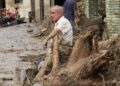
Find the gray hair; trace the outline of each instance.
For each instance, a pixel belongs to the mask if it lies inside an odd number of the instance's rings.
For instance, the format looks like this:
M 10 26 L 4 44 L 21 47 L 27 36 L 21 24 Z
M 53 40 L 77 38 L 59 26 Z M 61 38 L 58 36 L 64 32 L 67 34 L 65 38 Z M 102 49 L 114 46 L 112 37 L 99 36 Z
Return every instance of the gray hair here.
M 52 7 L 51 8 L 52 11 L 53 9 L 62 14 L 63 16 L 63 7 L 61 6 L 56 5 Z

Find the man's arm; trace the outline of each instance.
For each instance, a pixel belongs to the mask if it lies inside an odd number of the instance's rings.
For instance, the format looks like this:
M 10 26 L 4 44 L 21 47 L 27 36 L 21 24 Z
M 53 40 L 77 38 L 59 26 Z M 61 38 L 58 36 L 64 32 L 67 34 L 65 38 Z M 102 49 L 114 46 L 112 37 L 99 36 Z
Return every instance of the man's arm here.
M 47 41 L 53 37 L 59 32 L 61 31 L 59 29 L 55 29 L 45 38 L 44 43 L 45 47 L 47 45 Z

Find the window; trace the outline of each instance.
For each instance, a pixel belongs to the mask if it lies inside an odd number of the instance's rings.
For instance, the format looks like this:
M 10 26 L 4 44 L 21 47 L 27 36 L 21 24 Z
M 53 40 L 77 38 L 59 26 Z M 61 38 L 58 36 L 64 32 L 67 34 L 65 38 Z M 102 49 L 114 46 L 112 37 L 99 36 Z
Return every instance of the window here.
M 23 0 L 15 0 L 15 4 L 22 3 L 23 3 Z

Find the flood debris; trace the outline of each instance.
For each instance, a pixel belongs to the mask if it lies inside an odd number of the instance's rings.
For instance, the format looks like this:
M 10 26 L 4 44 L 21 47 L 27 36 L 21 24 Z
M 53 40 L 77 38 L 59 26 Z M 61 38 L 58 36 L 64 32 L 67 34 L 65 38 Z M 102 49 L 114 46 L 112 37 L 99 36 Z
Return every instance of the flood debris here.
M 42 77 L 41 76 L 42 80 L 41 81 L 35 84 L 34 80 L 33 83 L 36 86 L 36 85 L 48 86 L 89 86 L 87 85 L 96 86 L 94 85 L 100 86 L 107 85 L 111 86 L 114 84 L 115 86 L 120 85 L 118 76 L 115 80 L 111 81 L 111 78 L 114 79 L 117 75 L 120 75 L 119 70 L 120 66 L 120 44 L 120 36 L 119 34 L 111 38 L 107 39 L 103 41 L 102 40 L 104 29 L 104 24 L 101 19 L 96 19 L 98 20 L 90 21 L 89 19 L 89 22 L 81 27 L 78 28 L 76 32 L 77 33 L 75 36 L 75 43 L 71 54 L 68 60 L 65 65 L 61 66 L 59 66 L 56 70 L 52 70 L 50 74 L 46 76 Z M 112 72 L 111 67 L 115 67 L 114 71 L 114 73 Z M 118 72 L 115 72 L 115 71 L 119 71 Z M 107 77 L 112 77 L 110 78 Z
M 90 49 L 91 51 L 91 47 L 85 48 L 81 48 L 81 47 L 86 47 L 82 45 L 85 45 L 87 42 L 89 45 L 89 42 L 84 40 L 90 36 L 90 34 L 88 35 L 83 37 L 77 40 L 73 49 L 73 51 L 68 62 L 67 61 L 67 65 L 63 67 L 58 69 L 59 70 L 52 72 L 47 78 L 46 77 L 42 83 L 44 83 L 44 86 L 88 86 L 90 83 L 93 86 L 95 84 L 99 86 L 102 86 L 103 84 L 107 85 L 112 86 L 112 84 L 119 84 L 118 81 L 115 81 L 114 83 L 110 81 L 112 79 L 110 78 L 106 78 L 110 76 L 113 78 L 115 78 L 116 74 L 115 72 L 113 74 L 113 72 L 111 73 L 112 70 L 110 69 L 113 64 L 115 68 L 115 65 L 117 69 L 113 70 L 116 71 L 119 70 L 120 66 L 119 67 L 120 59 L 120 54 L 116 53 L 119 52 L 120 52 L 120 46 L 119 49 L 116 45 L 118 39 L 120 40 L 120 38 L 116 37 L 116 39 L 114 40 L 116 43 L 109 48 L 110 49 L 105 50 L 99 50 L 99 52 L 92 52 L 88 50 Z M 91 52 L 89 53 L 86 57 L 86 52 Z M 86 83 L 83 83 L 84 80 L 87 80 Z M 93 80 L 92 81 L 92 82 L 89 82 L 89 79 Z M 111 75 L 108 74 L 108 75 L 105 73 L 110 73 Z M 115 74 L 115 76 L 113 77 L 111 76 Z M 118 76 L 116 79 L 120 80 L 119 79 Z M 117 72 L 117 76 L 119 73 L 120 72 Z M 114 49 L 112 49 L 110 48 L 114 47 Z M 76 50 L 76 48 L 78 49 L 80 50 Z M 94 82 L 95 80 L 95 83 L 92 83 Z M 93 50 L 93 45 L 92 48 Z M 82 46 L 80 47 L 78 46 Z

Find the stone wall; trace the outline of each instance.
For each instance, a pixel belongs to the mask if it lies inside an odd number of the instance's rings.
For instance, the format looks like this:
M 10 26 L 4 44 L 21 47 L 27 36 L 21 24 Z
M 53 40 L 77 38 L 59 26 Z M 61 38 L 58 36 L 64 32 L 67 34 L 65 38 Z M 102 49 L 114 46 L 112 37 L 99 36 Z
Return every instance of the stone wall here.
M 115 1 L 111 0 L 106 0 L 106 10 L 107 20 L 107 24 L 108 28 L 110 28 L 111 29 L 110 34 L 111 35 L 113 35 L 119 32 L 120 32 L 120 0 L 113 0 Z

